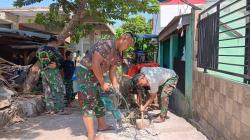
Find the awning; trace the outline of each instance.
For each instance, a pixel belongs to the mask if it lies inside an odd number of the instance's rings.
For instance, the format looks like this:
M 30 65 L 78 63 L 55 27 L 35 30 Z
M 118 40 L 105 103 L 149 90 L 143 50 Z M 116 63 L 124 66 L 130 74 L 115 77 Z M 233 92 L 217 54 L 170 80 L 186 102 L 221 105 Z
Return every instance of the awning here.
M 180 28 L 189 24 L 190 16 L 192 14 L 185 14 L 183 15 L 177 16 L 173 18 L 171 22 L 159 33 L 159 41 L 163 41 L 169 38 L 170 35 L 174 32 L 180 29 Z
M 14 29 L 0 28 L 0 45 L 37 45 L 43 43 L 45 43 L 50 39 L 51 35 L 46 34 L 38 33 L 27 31 L 23 31 Z
M 136 34 L 135 37 L 141 39 L 149 39 L 156 38 L 157 40 L 158 36 L 159 35 L 151 34 Z

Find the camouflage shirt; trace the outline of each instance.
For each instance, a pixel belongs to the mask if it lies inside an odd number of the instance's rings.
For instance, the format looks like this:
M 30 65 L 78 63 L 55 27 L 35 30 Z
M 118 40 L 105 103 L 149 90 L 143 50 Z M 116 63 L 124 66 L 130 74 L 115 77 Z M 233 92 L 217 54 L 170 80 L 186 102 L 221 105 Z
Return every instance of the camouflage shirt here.
M 101 62 L 101 68 L 103 72 L 104 73 L 108 71 L 111 65 L 119 65 L 122 61 L 122 56 L 121 56 L 119 51 L 116 49 L 115 45 L 115 41 L 113 40 L 106 40 L 104 41 L 99 41 L 92 46 L 88 51 L 81 61 L 80 63 L 85 66 L 89 68 L 93 67 L 92 66 L 92 57 L 95 51 L 96 51 L 105 59 L 103 60 L 105 61 Z

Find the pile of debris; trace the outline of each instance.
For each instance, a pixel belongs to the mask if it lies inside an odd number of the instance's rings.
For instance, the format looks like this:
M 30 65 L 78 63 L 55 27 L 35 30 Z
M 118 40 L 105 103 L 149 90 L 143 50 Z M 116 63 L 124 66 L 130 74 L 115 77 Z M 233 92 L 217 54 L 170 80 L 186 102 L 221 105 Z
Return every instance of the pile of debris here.
M 29 70 L 30 66 L 23 66 L 17 65 L 2 58 L 0 58 L 0 128 L 8 124 L 11 124 L 17 122 L 23 121 L 24 118 L 29 117 L 35 116 L 44 111 L 44 104 L 42 101 L 42 97 L 39 95 L 23 95 L 18 92 L 19 90 L 22 91 L 21 86 L 22 88 L 23 83 L 26 78 L 28 70 Z
M 25 66 L 17 65 L 0 57 L 0 79 L 2 83 L 3 83 L 9 88 L 13 90 L 21 88 L 21 86 L 25 79 L 27 75 L 27 73 L 31 65 Z

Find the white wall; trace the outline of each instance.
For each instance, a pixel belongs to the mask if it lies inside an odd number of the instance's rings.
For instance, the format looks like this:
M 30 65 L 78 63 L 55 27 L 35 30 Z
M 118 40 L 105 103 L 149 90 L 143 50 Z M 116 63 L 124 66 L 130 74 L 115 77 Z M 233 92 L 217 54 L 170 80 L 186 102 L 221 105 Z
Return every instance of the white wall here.
M 187 5 L 161 5 L 160 8 L 160 14 L 156 15 L 153 16 L 154 22 L 153 33 L 155 34 L 159 34 L 159 33 L 163 28 L 169 24 L 169 23 L 174 17 L 179 15 L 191 13 L 191 7 Z

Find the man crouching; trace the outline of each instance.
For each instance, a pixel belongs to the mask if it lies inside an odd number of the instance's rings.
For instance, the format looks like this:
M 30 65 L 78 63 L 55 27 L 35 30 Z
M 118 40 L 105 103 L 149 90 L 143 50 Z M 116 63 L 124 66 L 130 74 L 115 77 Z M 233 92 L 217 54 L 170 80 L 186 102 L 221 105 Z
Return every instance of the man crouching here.
M 154 120 L 155 123 L 159 123 L 163 122 L 168 118 L 167 115 L 169 101 L 169 97 L 173 92 L 173 91 L 176 87 L 178 79 L 177 75 L 173 70 L 160 67 L 145 67 L 143 68 L 142 68 L 139 74 L 135 75 L 132 79 L 133 83 L 139 87 L 144 87 L 146 90 L 148 87 L 148 91 L 150 95 L 149 99 L 146 102 L 141 108 L 141 111 L 146 111 L 147 107 L 153 102 L 157 95 L 158 95 L 158 99 L 160 100 L 160 104 L 161 112 L 159 117 Z

